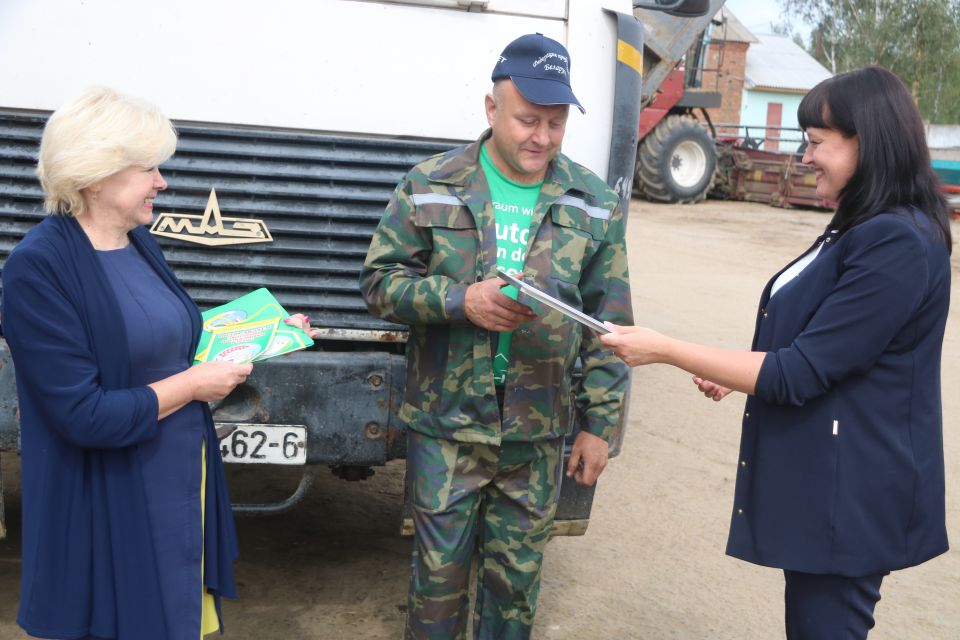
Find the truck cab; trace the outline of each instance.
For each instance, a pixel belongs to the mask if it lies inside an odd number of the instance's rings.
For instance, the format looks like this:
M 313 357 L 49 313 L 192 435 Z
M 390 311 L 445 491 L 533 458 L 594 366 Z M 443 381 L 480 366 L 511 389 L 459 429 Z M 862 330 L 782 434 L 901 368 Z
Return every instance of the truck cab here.
M 573 82 L 588 114 L 575 113 L 568 126 L 564 152 L 608 180 L 628 206 L 636 149 L 643 31 L 625 0 L 337 0 L 273 3 L 239 0 L 228 5 L 169 0 L 146 14 L 140 4 L 109 0 L 75 3 L 40 0 L 0 5 L 0 58 L 13 62 L 0 67 L 0 264 L 22 236 L 43 217 L 42 192 L 33 170 L 45 120 L 66 98 L 98 83 L 155 102 L 174 122 L 180 136 L 176 154 L 160 168 L 170 186 L 156 198 L 152 229 L 173 268 L 202 311 L 266 286 L 288 310 L 305 313 L 321 332 L 313 348 L 257 365 L 251 377 L 213 410 L 222 433 L 221 450 L 227 463 L 258 464 L 266 475 L 273 465 L 298 465 L 304 470 L 300 486 L 290 498 L 274 505 L 235 505 L 238 511 L 280 512 L 297 504 L 317 467 L 330 467 L 343 479 L 362 479 L 377 467 L 405 455 L 404 425 L 396 418 L 404 382 L 406 327 L 369 316 L 358 288 L 358 276 L 371 236 L 396 183 L 417 161 L 476 138 L 485 129 L 483 98 L 492 86 L 488 75 L 504 45 L 522 33 L 540 32 L 564 43 L 571 52 Z M 0 342 L 0 450 L 19 448 L 14 372 L 5 343 Z M 586 529 L 594 490 L 564 481 L 555 534 L 582 534 Z

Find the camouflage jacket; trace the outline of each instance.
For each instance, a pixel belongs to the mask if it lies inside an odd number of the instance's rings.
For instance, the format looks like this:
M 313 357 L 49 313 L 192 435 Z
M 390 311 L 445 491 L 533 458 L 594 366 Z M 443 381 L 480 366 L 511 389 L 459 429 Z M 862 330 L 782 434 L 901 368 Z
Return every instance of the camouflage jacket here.
M 410 325 L 405 396 L 399 416 L 411 429 L 439 438 L 499 445 L 501 439 L 531 441 L 569 434 L 577 413 L 582 428 L 612 442 L 621 428 L 630 376 L 628 367 L 601 344 L 590 330 L 533 300 L 520 298 L 541 314 L 514 331 L 501 421 L 492 375 L 496 335 L 471 324 L 465 316 L 465 293 L 468 285 L 496 275 L 495 216 L 485 175 L 478 162 L 479 146 L 491 135 L 489 130 L 473 143 L 427 159 L 412 169 L 398 185 L 373 236 L 359 282 L 372 315 Z M 531 222 L 523 277 L 529 282 L 594 317 L 620 324 L 633 324 L 623 220 L 617 195 L 597 176 L 559 153 L 548 170 Z M 579 355 L 582 365 L 582 384 L 575 386 L 572 376 Z

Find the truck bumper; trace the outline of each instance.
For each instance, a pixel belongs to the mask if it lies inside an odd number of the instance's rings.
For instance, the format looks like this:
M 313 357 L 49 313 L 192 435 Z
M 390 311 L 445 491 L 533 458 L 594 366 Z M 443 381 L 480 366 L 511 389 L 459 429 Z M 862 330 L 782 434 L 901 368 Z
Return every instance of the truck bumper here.
M 306 465 L 361 466 L 377 466 L 404 455 L 406 446 L 402 428 L 396 421 L 405 370 L 405 357 L 381 352 L 334 352 L 311 351 L 291 354 L 255 365 L 252 376 L 214 409 L 214 420 L 219 423 L 249 423 L 305 426 L 307 431 L 306 448 Z
M 311 485 L 311 466 L 376 467 L 406 455 L 405 429 L 396 418 L 402 397 L 406 365 L 404 356 L 379 352 L 334 352 L 310 351 L 295 353 L 255 365 L 252 375 L 214 410 L 214 419 L 219 423 L 248 423 L 305 426 L 307 431 L 306 464 L 302 480 L 295 493 L 282 503 L 235 506 L 237 511 L 251 513 L 279 513 L 297 505 Z M 595 487 L 581 487 L 564 475 L 553 535 L 582 535 L 587 529 Z M 0 340 L 0 380 L 3 384 L 5 401 L 0 406 L 0 439 L 5 450 L 17 450 L 19 446 L 13 369 L 5 343 Z M 405 491 L 401 532 L 412 534 L 409 498 Z M 0 501 L 0 539 L 3 535 L 3 509 Z M 565 448 L 568 456 L 572 437 Z

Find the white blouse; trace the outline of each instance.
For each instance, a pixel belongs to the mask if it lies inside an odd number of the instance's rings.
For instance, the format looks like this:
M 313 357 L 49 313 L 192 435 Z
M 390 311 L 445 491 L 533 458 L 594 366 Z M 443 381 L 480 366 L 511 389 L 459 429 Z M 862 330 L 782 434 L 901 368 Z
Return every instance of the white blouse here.
M 823 245 L 823 240 L 778 276 L 771 288 L 770 298 L 772 298 L 780 288 L 799 275 L 816 257 L 819 253 Z M 830 233 L 835 234 L 836 230 Z

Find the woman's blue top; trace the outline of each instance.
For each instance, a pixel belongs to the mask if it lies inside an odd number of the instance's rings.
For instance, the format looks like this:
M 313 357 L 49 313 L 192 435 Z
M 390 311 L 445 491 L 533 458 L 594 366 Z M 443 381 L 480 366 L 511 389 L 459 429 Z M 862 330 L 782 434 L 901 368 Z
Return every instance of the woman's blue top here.
M 201 455 L 200 445 L 204 436 L 203 412 L 200 403 L 190 403 L 159 422 L 158 436 L 137 446 L 137 453 L 142 471 L 148 511 L 153 537 L 165 619 L 169 638 L 192 640 L 200 637 L 200 572 L 202 533 L 200 493 Z M 150 384 L 185 370 L 192 364 L 189 355 L 191 343 L 190 318 L 184 305 L 141 256 L 133 244 L 122 249 L 98 252 L 98 256 L 119 303 L 132 364 L 131 384 L 135 386 Z

